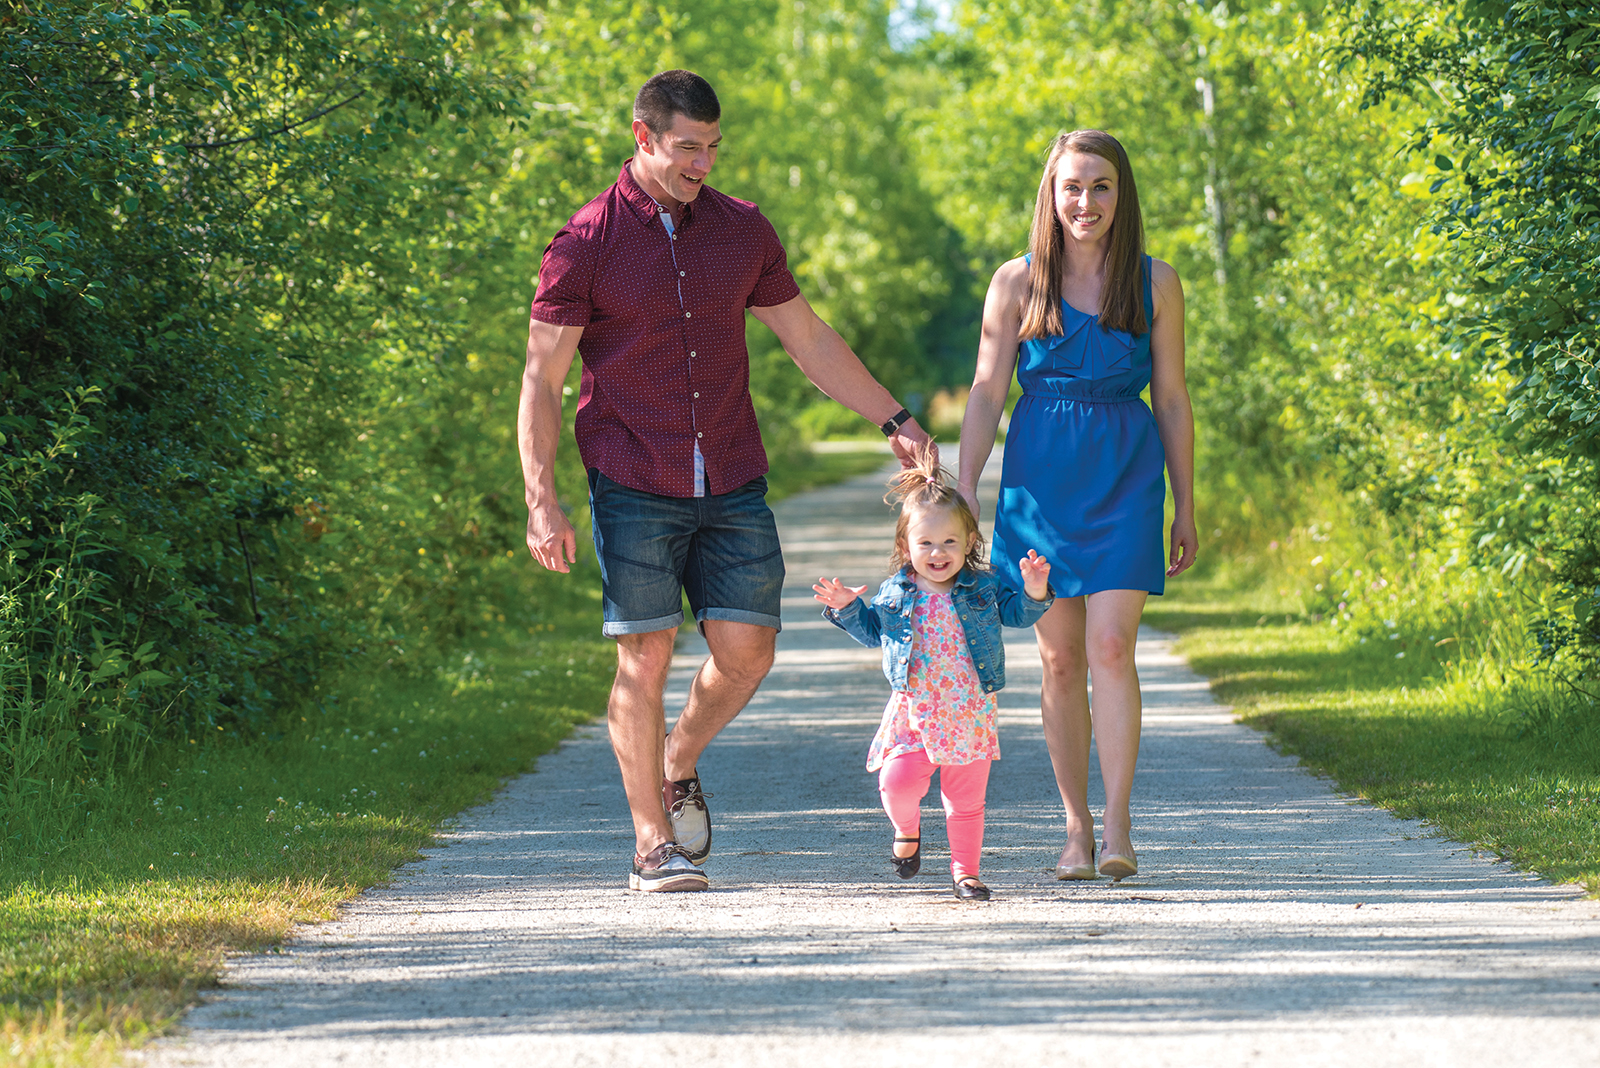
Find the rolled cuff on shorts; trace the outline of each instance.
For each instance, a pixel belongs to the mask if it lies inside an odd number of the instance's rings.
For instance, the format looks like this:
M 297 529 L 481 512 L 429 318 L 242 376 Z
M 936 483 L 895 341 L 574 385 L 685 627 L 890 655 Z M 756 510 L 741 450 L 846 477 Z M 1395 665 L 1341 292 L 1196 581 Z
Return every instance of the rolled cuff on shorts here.
M 592 524 L 602 580 L 603 634 L 612 637 L 670 629 L 682 624 L 684 598 L 699 625 L 709 618 L 777 628 L 785 573 L 774 517 L 765 501 L 766 479 L 757 477 L 735 491 L 698 498 L 673 498 L 627 487 L 591 468 L 590 480 Z
M 676 629 L 683 623 L 684 615 L 681 610 L 672 614 L 639 621 L 603 621 L 602 636 L 613 638 L 629 635 Z
M 782 632 L 779 616 L 745 610 L 721 607 L 707 607 L 697 612 L 697 628 L 703 636 L 705 621 L 710 620 L 726 621 L 766 627 Z

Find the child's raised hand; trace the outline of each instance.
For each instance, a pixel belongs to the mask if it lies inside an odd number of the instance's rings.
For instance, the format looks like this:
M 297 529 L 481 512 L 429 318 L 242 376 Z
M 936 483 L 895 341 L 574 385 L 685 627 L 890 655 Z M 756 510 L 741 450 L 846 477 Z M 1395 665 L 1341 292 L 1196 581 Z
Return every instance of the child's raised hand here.
M 1034 550 L 1030 549 L 1027 556 L 1019 561 L 1019 567 L 1023 581 L 1025 594 L 1032 600 L 1043 600 L 1048 592 L 1048 578 L 1050 571 L 1050 565 L 1047 559 L 1041 556 Z
M 815 599 L 836 610 L 844 608 L 866 591 L 868 586 L 854 587 L 845 586 L 837 579 L 820 578 L 813 586 Z

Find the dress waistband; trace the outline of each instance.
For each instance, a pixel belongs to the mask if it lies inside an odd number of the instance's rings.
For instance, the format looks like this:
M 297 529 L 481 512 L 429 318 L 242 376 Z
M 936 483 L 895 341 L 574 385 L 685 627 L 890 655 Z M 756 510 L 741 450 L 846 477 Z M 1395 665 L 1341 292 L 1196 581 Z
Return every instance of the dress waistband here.
M 1136 394 L 1131 396 L 1123 395 L 1100 395 L 1028 390 L 1023 390 L 1022 396 L 1053 400 L 1105 404 L 1120 404 L 1143 403 L 1142 397 Z

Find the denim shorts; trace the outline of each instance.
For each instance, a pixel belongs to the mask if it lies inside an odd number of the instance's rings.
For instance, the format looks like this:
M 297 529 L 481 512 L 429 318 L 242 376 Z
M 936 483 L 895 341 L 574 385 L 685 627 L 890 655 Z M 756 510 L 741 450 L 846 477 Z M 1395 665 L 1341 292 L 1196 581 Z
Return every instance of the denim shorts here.
M 781 594 L 785 571 L 773 514 L 765 500 L 767 481 L 761 476 L 728 493 L 694 498 L 662 496 L 621 485 L 592 468 L 588 471 L 594 542 L 602 572 L 604 635 L 611 637 L 677 628 L 683 620 L 682 595 L 686 594 L 700 630 L 706 620 L 724 620 L 780 629 Z

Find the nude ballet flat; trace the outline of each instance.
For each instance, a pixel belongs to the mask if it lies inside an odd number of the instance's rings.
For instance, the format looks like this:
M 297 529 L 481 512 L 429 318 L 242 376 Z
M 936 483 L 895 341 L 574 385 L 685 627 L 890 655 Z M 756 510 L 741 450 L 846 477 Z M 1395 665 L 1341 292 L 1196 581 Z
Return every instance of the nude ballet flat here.
M 1055 879 L 1063 881 L 1095 880 L 1097 876 L 1094 860 L 1094 848 L 1091 844 L 1091 857 L 1088 864 L 1073 865 L 1069 866 L 1059 865 L 1055 868 Z
M 1099 868 L 1100 873 L 1117 881 L 1136 875 L 1138 871 L 1136 856 L 1110 853 L 1102 842 L 1101 847 L 1101 857 Z

